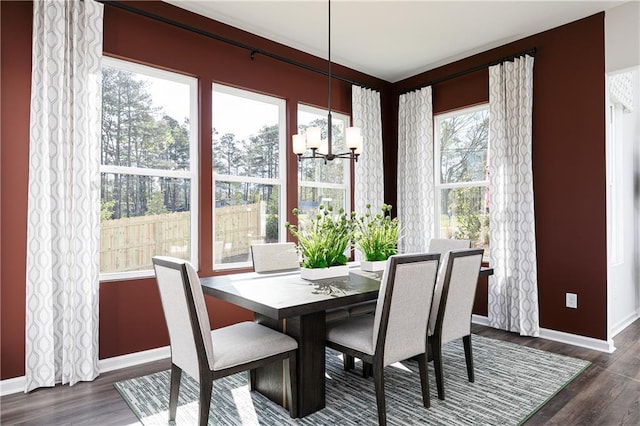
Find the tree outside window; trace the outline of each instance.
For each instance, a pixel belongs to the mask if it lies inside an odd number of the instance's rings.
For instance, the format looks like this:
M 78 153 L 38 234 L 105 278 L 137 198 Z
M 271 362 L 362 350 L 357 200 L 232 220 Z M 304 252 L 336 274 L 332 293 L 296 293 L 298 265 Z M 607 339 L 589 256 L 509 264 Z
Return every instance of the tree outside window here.
M 195 171 L 191 166 L 195 151 L 195 92 L 198 82 L 193 78 L 105 57 L 103 71 L 102 129 L 101 142 L 101 243 L 100 258 L 102 274 L 137 275 L 150 274 L 152 269 L 151 257 L 158 254 L 171 255 L 195 262 L 195 244 L 191 212 L 195 201 L 194 182 Z
M 487 256 L 489 247 L 488 143 L 489 123 L 489 114 L 487 105 L 436 116 L 436 184 L 438 201 L 436 210 L 439 236 L 443 238 L 470 239 L 473 247 L 483 247 Z
M 285 100 L 221 85 L 213 84 L 212 153 L 214 196 L 214 264 L 218 267 L 241 267 L 250 265 L 250 244 L 279 242 L 284 239 L 283 194 L 285 183 L 284 156 L 285 136 Z

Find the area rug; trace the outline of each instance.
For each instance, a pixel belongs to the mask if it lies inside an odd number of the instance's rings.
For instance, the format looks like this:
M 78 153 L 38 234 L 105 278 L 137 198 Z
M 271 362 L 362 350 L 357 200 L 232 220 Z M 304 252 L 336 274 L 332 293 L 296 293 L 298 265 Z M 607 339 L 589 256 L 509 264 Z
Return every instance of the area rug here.
M 385 367 L 385 383 L 388 423 L 394 425 L 520 425 L 589 366 L 589 362 L 501 341 L 474 335 L 472 339 L 475 371 L 475 383 L 468 383 L 462 340 L 447 343 L 443 349 L 446 400 L 442 401 L 437 398 L 433 365 L 429 365 L 429 378 L 431 397 L 431 408 L 423 409 L 417 363 L 412 360 Z M 246 372 L 214 381 L 209 425 L 377 425 L 377 412 L 373 379 L 342 370 L 341 354 L 327 349 L 326 408 L 301 419 L 291 419 L 287 411 L 256 392 L 249 392 Z M 167 425 L 168 415 L 169 370 L 113 384 L 129 406 L 144 425 Z M 198 397 L 198 384 L 187 375 L 183 374 L 176 420 L 176 425 L 193 425 L 197 423 Z

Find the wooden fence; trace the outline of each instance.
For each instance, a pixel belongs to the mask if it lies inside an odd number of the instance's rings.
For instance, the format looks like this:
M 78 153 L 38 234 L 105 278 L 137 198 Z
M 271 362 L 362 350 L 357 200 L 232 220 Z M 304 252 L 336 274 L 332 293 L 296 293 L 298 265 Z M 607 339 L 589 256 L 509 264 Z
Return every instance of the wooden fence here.
M 101 226 L 100 255 L 100 273 L 124 272 L 148 269 L 152 268 L 151 258 L 156 255 L 167 255 L 189 260 L 191 252 L 190 239 L 191 231 L 190 226 L 191 212 L 179 212 L 102 221 Z M 232 206 L 215 209 L 215 222 L 216 235 L 214 248 L 216 259 L 222 259 L 222 262 L 249 260 L 250 244 L 263 240 L 261 236 L 261 215 L 259 203 L 250 205 Z

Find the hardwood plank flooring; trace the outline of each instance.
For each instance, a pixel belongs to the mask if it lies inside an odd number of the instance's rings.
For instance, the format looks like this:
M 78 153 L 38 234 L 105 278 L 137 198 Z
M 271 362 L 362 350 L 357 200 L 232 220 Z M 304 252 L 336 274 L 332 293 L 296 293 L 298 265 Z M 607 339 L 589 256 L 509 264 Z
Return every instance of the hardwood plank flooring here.
M 512 342 L 527 346 L 591 361 L 592 365 L 572 383 L 562 390 L 526 422 L 526 426 L 541 425 L 583 425 L 587 426 L 640 425 L 640 320 L 637 320 L 614 339 L 616 350 L 612 355 L 538 338 L 530 338 L 478 325 L 473 325 L 473 332 L 479 335 Z M 135 425 L 139 424 L 136 417 L 113 387 L 114 382 L 168 369 L 170 364 L 168 359 L 105 373 L 93 382 L 80 383 L 72 387 L 66 386 L 39 389 L 28 394 L 14 394 L 0 398 L 0 424 L 5 425 Z

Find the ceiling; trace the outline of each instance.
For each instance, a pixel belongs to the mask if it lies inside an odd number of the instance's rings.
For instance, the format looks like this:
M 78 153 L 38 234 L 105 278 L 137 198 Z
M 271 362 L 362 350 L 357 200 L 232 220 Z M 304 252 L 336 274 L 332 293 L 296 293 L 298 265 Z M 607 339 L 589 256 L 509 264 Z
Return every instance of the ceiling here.
M 391 82 L 394 82 L 480 52 L 580 19 L 625 3 L 624 1 L 394 1 L 332 0 L 331 5 L 331 61 Z M 173 5 L 250 32 L 322 58 L 327 58 L 328 36 L 328 3 L 322 0 L 276 1 L 217 1 L 167 0 Z

